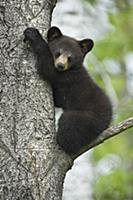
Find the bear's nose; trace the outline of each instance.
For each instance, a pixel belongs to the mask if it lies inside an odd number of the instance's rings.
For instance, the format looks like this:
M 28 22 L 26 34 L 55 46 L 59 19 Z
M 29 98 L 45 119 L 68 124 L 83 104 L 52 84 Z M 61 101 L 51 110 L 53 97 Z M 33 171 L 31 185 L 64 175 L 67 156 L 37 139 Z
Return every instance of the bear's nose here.
M 59 71 L 63 71 L 64 69 L 64 65 L 63 64 L 59 64 L 58 63 L 57 68 Z

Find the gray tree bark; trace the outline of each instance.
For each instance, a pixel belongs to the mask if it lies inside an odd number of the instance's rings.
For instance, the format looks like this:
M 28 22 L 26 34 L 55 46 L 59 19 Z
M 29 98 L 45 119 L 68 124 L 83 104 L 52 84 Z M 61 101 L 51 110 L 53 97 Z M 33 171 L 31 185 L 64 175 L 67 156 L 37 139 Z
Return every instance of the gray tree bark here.
M 62 188 L 65 175 L 68 169 L 72 164 L 71 159 L 66 154 L 59 150 L 55 140 L 54 115 L 52 96 L 51 89 L 48 83 L 40 80 L 36 72 L 34 55 L 29 51 L 23 42 L 23 32 L 27 26 L 35 26 L 41 31 L 44 36 L 50 24 L 52 12 L 57 0 L 1 0 L 0 3 L 0 200 L 34 200 L 60 200 L 62 196 Z

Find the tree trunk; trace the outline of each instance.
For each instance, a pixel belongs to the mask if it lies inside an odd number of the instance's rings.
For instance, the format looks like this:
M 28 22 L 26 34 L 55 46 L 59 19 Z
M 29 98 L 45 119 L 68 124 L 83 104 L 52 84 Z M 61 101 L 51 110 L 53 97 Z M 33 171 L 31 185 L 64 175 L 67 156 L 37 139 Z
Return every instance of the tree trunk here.
M 35 60 L 34 55 L 29 52 L 23 41 L 23 32 L 27 26 L 35 26 L 45 35 L 50 23 L 52 12 L 57 0 L 10 0 L 1 0 L 0 5 L 0 200 L 34 200 L 61 200 L 62 194 L 62 187 L 65 175 L 67 171 L 72 164 L 71 158 L 57 148 L 55 137 L 54 116 L 52 94 L 49 84 L 39 79 L 35 67 Z

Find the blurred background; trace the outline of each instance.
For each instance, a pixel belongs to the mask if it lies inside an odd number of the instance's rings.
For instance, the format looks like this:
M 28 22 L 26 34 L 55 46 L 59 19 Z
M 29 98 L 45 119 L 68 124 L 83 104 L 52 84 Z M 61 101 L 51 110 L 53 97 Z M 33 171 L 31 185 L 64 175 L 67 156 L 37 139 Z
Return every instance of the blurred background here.
M 106 92 L 109 95 L 113 105 L 114 113 L 112 124 L 115 124 L 129 117 L 133 116 L 133 0 L 59 0 L 53 14 L 52 25 L 59 26 L 63 33 L 74 37 L 78 39 L 82 39 L 88 37 L 94 40 L 95 45 L 91 53 L 89 53 L 85 60 L 85 65 L 91 75 L 95 80 Z M 107 141 L 103 144 L 84 154 L 75 160 L 73 168 L 68 172 L 65 180 L 64 189 L 63 200 L 133 200 L 133 129 L 129 129 L 123 133 Z

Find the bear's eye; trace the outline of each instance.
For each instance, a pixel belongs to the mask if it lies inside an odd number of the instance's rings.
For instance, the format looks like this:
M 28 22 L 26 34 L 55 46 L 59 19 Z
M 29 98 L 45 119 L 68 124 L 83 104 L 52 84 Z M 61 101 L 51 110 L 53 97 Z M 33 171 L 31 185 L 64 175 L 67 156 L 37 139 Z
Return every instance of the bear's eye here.
M 72 55 L 68 56 L 68 62 L 71 62 L 72 60 L 72 56 L 70 56 Z
M 56 52 L 55 55 L 56 59 L 57 58 L 62 54 L 60 52 Z

